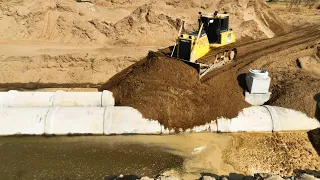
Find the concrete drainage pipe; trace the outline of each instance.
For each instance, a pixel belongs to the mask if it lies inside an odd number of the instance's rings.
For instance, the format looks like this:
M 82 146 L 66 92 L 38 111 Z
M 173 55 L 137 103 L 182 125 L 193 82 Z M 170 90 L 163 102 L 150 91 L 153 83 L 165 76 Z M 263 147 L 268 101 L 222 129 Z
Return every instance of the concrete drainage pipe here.
M 114 106 L 115 102 L 112 92 L 106 90 L 102 92 L 66 92 L 62 91 L 52 92 L 22 92 L 14 91 L 4 92 L 0 92 L 0 107 L 50 107 L 55 106 L 88 107 L 99 107 Z
M 284 108 L 272 106 L 255 106 L 248 108 L 244 109 L 243 111 L 239 113 L 238 117 L 231 119 L 226 119 L 222 118 L 217 120 L 217 132 L 259 132 L 282 131 L 288 131 L 309 130 L 314 129 L 320 127 L 320 123 L 315 119 L 307 117 L 305 114 L 292 110 Z
M 23 108 L 15 107 L 17 108 L 4 107 L 0 108 L 0 135 L 15 135 L 19 134 L 32 135 L 39 135 L 46 134 L 50 135 L 85 134 L 94 134 L 98 135 L 105 134 L 161 134 L 162 126 L 156 121 L 150 121 L 143 119 L 141 113 L 130 107 L 118 107 L 111 106 L 107 107 L 33 107 Z
M 110 134 L 170 134 L 176 132 L 166 129 L 156 121 L 144 119 L 139 111 L 130 107 L 119 107 L 109 106 L 107 107 L 23 107 L 0 107 L 0 135 L 14 135 L 18 134 L 37 135 L 46 134 L 50 135 L 85 134 L 109 135 Z M 308 118 L 305 114 L 284 108 L 268 106 L 257 106 L 244 109 L 236 118 L 230 119 L 221 118 L 203 126 L 199 126 L 183 131 L 188 133 L 193 132 L 260 132 L 283 131 L 308 130 L 314 129 L 320 127 L 320 123 L 316 119 Z

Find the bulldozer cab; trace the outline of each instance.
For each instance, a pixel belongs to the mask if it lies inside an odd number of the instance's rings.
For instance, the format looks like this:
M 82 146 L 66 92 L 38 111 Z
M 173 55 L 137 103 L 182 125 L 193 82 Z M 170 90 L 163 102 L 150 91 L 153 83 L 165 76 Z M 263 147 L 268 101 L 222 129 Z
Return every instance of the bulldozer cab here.
M 204 44 L 207 41 L 203 39 L 207 38 L 206 37 L 206 34 L 204 30 L 201 30 L 201 32 L 197 31 L 187 34 L 183 34 L 179 36 L 178 43 L 179 45 L 177 49 L 177 56 L 182 59 L 186 60 L 190 60 L 191 58 L 191 53 L 194 48 L 197 38 L 198 35 L 200 35 L 199 40 L 200 38 L 200 43 Z
M 221 33 L 229 31 L 229 14 L 219 14 L 215 13 L 214 15 L 203 15 L 201 18 L 201 22 L 203 23 L 205 32 L 206 32 L 210 44 L 221 44 Z

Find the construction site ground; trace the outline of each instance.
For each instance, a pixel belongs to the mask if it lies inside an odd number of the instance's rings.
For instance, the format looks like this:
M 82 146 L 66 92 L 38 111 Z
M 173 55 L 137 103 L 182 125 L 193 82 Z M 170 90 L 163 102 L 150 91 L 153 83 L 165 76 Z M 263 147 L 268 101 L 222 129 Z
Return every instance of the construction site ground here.
M 162 174 L 174 176 L 184 179 L 198 179 L 202 175 L 223 175 L 233 179 L 242 179 L 247 176 L 251 176 L 255 173 L 267 172 L 286 176 L 291 175 L 300 170 L 319 171 L 320 158 L 308 138 L 308 133 L 302 132 L 291 133 L 245 134 L 220 134 L 208 133 L 162 136 L 128 136 L 72 137 L 0 137 L 0 143 L 1 162 L 0 169 L 2 179 L 104 179 L 111 179 L 120 175 L 134 175 L 138 177 L 146 176 L 153 177 Z
M 244 99 L 245 83 L 244 78 L 249 69 L 256 68 L 267 70 L 271 78 L 271 98 L 267 104 L 301 111 L 310 117 L 320 119 L 320 111 L 316 105 L 320 98 L 320 53 L 318 49 L 320 41 L 319 9 L 314 8 L 310 9 L 303 6 L 289 11 L 285 3 L 275 3 L 267 4 L 261 0 L 253 1 L 236 0 L 230 1 L 202 1 L 198 0 L 178 1 L 159 1 L 139 0 L 134 2 L 128 1 L 111 1 L 95 0 L 92 4 L 66 0 L 48 1 L 39 0 L 34 1 L 6 0 L 0 2 L 0 90 L 37 90 L 52 91 L 60 89 L 68 91 L 94 91 L 108 89 L 114 93 L 117 106 L 131 106 L 137 109 L 147 118 L 157 120 L 168 128 L 185 129 L 204 124 L 220 117 L 233 118 L 244 108 L 250 106 Z M 229 174 L 233 173 L 249 175 L 259 172 L 269 172 L 284 175 L 291 175 L 297 169 L 320 171 L 319 141 L 320 129 L 310 132 L 271 133 L 255 134 L 202 134 L 144 137 L 94 137 L 88 140 L 77 140 L 78 145 L 62 147 L 53 144 L 57 142 L 71 142 L 72 138 L 61 139 L 49 138 L 48 145 L 43 146 L 43 139 L 31 138 L 23 140 L 12 138 L 0 138 L 0 174 L 5 174 L 7 179 L 36 177 L 50 179 L 45 173 L 29 168 L 20 162 L 30 162 L 35 167 L 39 165 L 49 172 L 52 180 L 58 177 L 71 178 L 78 174 L 78 179 L 92 178 L 121 173 L 153 176 L 161 172 L 187 179 L 198 178 L 201 173 Z M 232 15 L 230 22 L 239 40 L 237 61 L 211 72 L 200 80 L 195 70 L 183 63 L 164 56 L 153 56 L 149 51 L 157 52 L 174 44 L 182 20 L 186 20 L 186 30 L 195 29 L 198 10 L 211 11 L 219 8 L 228 8 Z M 153 158 L 149 159 L 132 153 L 123 162 L 126 166 L 119 164 L 119 168 L 103 174 L 106 165 L 95 171 L 95 167 L 105 162 L 101 161 L 90 161 L 91 156 L 95 160 L 99 160 L 110 146 L 102 144 L 108 140 L 155 146 L 145 151 Z M 58 159 L 64 162 L 63 167 L 56 161 L 46 164 L 33 157 L 43 158 L 49 160 Z M 206 146 L 200 154 L 192 152 L 196 148 Z M 86 150 L 74 154 L 69 153 L 80 147 Z M 46 147 L 55 151 L 56 155 L 49 155 Z M 120 156 L 128 152 L 109 151 Z M 141 159 L 148 162 L 138 166 L 136 162 Z M 88 166 L 75 167 L 74 164 L 83 164 L 88 161 Z M 75 161 L 80 155 L 88 158 Z M 143 152 L 144 145 L 135 149 Z M 114 163 L 119 160 L 110 157 Z M 129 150 L 133 145 L 125 146 Z M 121 145 L 113 147 L 121 149 Z M 70 167 L 66 172 L 64 167 Z

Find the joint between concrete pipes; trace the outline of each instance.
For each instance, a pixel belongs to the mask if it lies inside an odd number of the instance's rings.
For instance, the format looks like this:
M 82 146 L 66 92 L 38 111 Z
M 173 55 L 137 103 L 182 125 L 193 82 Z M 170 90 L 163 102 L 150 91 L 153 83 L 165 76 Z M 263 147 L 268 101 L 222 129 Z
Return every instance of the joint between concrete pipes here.
M 272 110 L 268 107 L 270 106 L 262 106 L 266 108 L 269 113 L 271 121 L 272 127 L 272 132 L 276 131 L 275 130 L 275 124 L 273 115 Z
M 60 106 L 61 104 L 61 99 L 63 91 L 59 90 L 54 93 L 52 106 L 55 107 L 56 106 Z
M 103 123 L 104 131 L 103 133 L 107 135 L 110 134 L 111 134 L 110 128 L 112 127 L 112 115 L 114 108 L 115 107 L 107 107 L 109 108 L 105 108 L 104 114 L 103 118 L 104 117 Z
M 161 125 L 156 121 L 148 120 L 143 118 L 140 112 L 130 107 L 116 107 L 110 106 L 108 107 L 50 107 L 52 108 L 44 107 L 22 108 L 19 107 L 13 108 L 6 107 L 0 108 L 2 118 L 0 120 L 0 134 L 3 135 L 26 134 L 32 135 L 33 134 L 39 135 L 44 134 L 50 135 L 54 134 L 58 135 L 75 134 L 107 134 L 105 135 L 114 134 L 161 134 Z
M 47 114 L 45 119 L 45 123 L 44 134 L 49 135 L 51 135 L 53 130 L 53 124 L 56 112 L 58 111 L 60 107 L 53 107 L 51 108 L 50 108 Z

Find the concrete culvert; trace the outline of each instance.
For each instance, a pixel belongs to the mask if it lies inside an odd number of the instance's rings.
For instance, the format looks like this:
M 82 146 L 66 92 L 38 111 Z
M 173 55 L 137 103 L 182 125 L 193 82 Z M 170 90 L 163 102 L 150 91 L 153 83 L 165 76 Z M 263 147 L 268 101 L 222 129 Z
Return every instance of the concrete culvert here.
M 37 135 L 45 134 L 52 135 L 83 134 L 95 134 L 99 135 L 122 134 L 173 134 L 177 132 L 166 129 L 158 121 L 145 119 L 138 110 L 130 107 L 118 107 L 111 106 L 107 107 L 53 107 L 49 108 L 39 107 L 28 107 L 24 108 L 18 107 L 0 107 L 0 135 L 14 135 L 18 134 Z M 268 106 L 255 106 L 243 110 L 236 118 L 230 119 L 221 118 L 208 124 L 194 127 L 184 132 L 245 132 L 260 132 L 283 131 L 310 130 L 320 127 L 320 123 L 316 119 L 308 118 L 305 114 L 284 108 Z
M 117 107 L 110 106 L 106 107 L 50 107 L 52 108 L 44 107 L 0 107 L 0 135 L 15 135 L 19 134 L 28 135 L 42 135 L 40 134 L 55 135 L 82 134 L 94 134 L 98 135 L 107 134 L 161 134 L 163 127 L 156 121 L 147 120 L 143 118 L 140 112 L 130 107 Z
M 244 109 L 243 111 L 239 113 L 238 117 L 230 119 L 221 118 L 217 120 L 217 128 L 218 132 L 260 132 L 283 131 L 290 131 L 309 130 L 314 129 L 320 127 L 320 123 L 315 119 L 307 117 L 306 115 L 300 112 L 284 108 L 273 106 L 254 106 L 249 108 Z
M 20 92 L 16 91 L 0 92 L 0 107 L 50 107 L 55 106 L 78 107 L 100 107 L 113 106 L 115 102 L 113 97 L 113 93 L 106 90 L 102 92 L 66 92 L 62 91 L 52 92 Z

